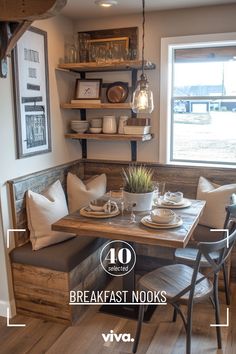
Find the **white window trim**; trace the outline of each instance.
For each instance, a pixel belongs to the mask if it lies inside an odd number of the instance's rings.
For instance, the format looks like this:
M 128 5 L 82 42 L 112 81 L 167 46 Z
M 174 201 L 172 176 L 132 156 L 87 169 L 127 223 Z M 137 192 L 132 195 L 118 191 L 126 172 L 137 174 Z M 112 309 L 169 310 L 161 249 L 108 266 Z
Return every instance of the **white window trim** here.
M 220 166 L 232 168 L 234 166 L 230 166 L 214 163 L 209 164 L 205 163 L 183 162 L 179 163 L 176 161 L 170 161 L 171 128 L 171 90 L 173 53 L 173 49 L 184 48 L 192 48 L 200 46 L 213 46 L 222 45 L 220 46 L 236 45 L 236 32 L 229 33 L 222 33 L 214 34 L 198 35 L 175 37 L 161 38 L 161 54 L 160 97 L 160 121 L 159 144 L 159 162 L 165 164 L 165 163 L 177 165 L 212 166 Z

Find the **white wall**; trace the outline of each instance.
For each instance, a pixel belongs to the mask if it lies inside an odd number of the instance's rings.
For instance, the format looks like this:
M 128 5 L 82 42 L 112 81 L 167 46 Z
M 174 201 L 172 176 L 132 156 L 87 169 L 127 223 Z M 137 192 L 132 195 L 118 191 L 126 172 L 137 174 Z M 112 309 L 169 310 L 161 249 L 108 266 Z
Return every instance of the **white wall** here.
M 235 17 L 236 9 L 236 5 L 217 6 L 175 10 L 147 13 L 146 19 L 145 54 L 145 58 L 154 62 L 157 66 L 156 71 L 147 71 L 147 75 L 154 95 L 154 102 L 155 108 L 152 114 L 152 132 L 156 135 L 153 141 L 145 143 L 139 143 L 138 150 L 138 157 L 139 161 L 147 161 L 154 162 L 158 161 L 159 109 L 160 75 L 160 46 L 161 38 L 187 35 L 230 32 L 235 32 L 236 28 Z M 75 27 L 77 31 L 95 30 L 126 27 L 139 26 L 139 44 L 142 32 L 141 29 L 142 20 L 141 15 L 113 17 L 79 21 Z M 119 160 L 129 160 L 130 156 L 129 143 L 113 143 L 89 142 L 89 158 L 99 158 Z M 117 80 L 117 76 L 109 75 L 105 80 L 112 82 Z M 119 75 L 119 80 L 126 80 L 128 76 Z M 97 75 L 97 77 L 101 77 L 101 74 Z
M 0 79 L 0 140 L 1 144 L 0 161 L 0 243 L 0 315 L 5 316 L 8 303 L 11 296 L 11 282 L 8 283 L 6 275 L 9 271 L 8 256 L 5 248 L 6 238 L 6 231 L 11 225 L 6 184 L 6 180 L 47 168 L 80 158 L 81 156 L 79 143 L 73 143 L 64 139 L 64 130 L 68 119 L 60 109 L 59 104 L 59 95 L 61 100 L 65 100 L 74 88 L 74 78 L 67 73 L 57 72 L 55 69 L 64 56 L 64 35 L 73 33 L 73 23 L 69 20 L 59 15 L 58 17 L 33 23 L 33 26 L 40 28 L 47 31 L 48 37 L 49 82 L 50 90 L 51 123 L 52 139 L 52 152 L 28 158 L 16 160 L 16 147 L 14 118 L 13 99 L 11 70 L 9 59 L 9 73 L 7 79 Z

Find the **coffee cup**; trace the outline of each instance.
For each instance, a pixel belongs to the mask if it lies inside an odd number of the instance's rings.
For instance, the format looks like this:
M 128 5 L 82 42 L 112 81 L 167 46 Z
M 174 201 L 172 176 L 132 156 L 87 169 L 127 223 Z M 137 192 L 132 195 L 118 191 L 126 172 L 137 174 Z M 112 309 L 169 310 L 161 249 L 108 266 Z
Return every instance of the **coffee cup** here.
M 183 193 L 178 191 L 179 192 L 169 192 L 169 191 L 164 194 L 164 200 L 175 203 L 178 203 L 182 201 L 183 197 Z

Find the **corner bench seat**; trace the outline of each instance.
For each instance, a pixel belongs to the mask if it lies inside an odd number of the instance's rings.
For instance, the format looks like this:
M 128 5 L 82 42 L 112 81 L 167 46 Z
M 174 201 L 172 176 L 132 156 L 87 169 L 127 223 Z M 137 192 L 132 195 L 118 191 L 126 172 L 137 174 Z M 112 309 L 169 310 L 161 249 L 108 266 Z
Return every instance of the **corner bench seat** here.
M 24 245 L 16 248 L 10 253 L 15 299 L 17 312 L 22 314 L 70 325 L 74 323 L 89 308 L 85 306 L 69 306 L 70 290 L 96 290 L 103 289 L 109 280 L 108 276 L 99 265 L 99 255 L 104 244 L 108 240 L 96 238 L 89 240 L 84 237 L 75 237 L 75 238 L 41 249 L 37 251 L 33 251 L 30 243 Z
M 29 242 L 21 246 L 14 249 L 10 252 L 10 258 L 12 263 L 25 264 L 38 267 L 47 268 L 53 270 L 64 272 L 69 272 L 73 269 L 80 263 L 84 261 L 89 255 L 93 253 L 106 241 L 105 239 L 88 237 L 74 237 L 73 239 L 67 240 L 63 242 L 34 251 L 32 249 L 31 243 Z
M 18 229 L 26 229 L 26 232 L 17 231 L 14 234 L 16 248 L 11 251 L 9 255 L 11 262 L 13 286 L 17 313 L 70 325 L 74 323 L 88 308 L 88 306 L 70 306 L 69 303 L 70 290 L 100 290 L 104 289 L 110 279 L 108 275 L 103 269 L 100 264 L 100 253 L 107 239 L 91 237 L 75 237 L 57 244 L 33 251 L 29 239 L 29 231 L 27 227 L 27 218 L 25 196 L 27 190 L 31 190 L 38 193 L 42 192 L 57 180 L 60 180 L 66 194 L 66 178 L 69 171 L 83 179 L 83 168 L 80 160 L 76 161 L 24 176 L 8 181 L 11 205 L 13 224 L 13 228 Z

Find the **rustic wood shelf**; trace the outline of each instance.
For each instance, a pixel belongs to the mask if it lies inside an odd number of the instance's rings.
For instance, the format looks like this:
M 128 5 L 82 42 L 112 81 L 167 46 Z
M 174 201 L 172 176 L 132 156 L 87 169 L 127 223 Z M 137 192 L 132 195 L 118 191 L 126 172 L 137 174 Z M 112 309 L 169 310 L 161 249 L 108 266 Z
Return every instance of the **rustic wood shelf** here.
M 68 133 L 64 135 L 66 138 L 75 139 L 97 140 L 101 140 L 118 141 L 142 141 L 142 142 L 151 140 L 154 136 L 151 134 L 135 135 L 115 134 L 105 134 L 99 133 L 101 134 L 83 133 Z
M 95 103 L 97 104 L 91 103 L 63 103 L 59 106 L 64 109 L 131 109 L 131 103 Z
M 97 63 L 93 62 L 79 63 L 69 63 L 59 64 L 58 67 L 60 69 L 78 72 L 92 72 L 97 71 L 95 72 L 104 71 L 129 71 L 134 69 L 138 70 L 142 68 L 142 62 L 139 60 L 136 60 L 132 61 L 111 62 Z M 145 60 L 144 65 L 145 70 L 152 70 L 156 67 L 154 63 Z

